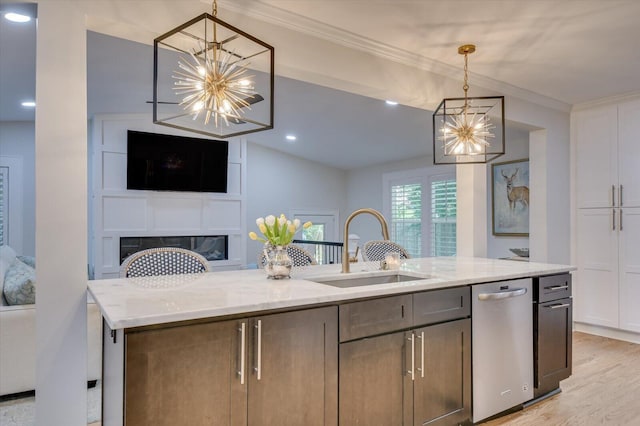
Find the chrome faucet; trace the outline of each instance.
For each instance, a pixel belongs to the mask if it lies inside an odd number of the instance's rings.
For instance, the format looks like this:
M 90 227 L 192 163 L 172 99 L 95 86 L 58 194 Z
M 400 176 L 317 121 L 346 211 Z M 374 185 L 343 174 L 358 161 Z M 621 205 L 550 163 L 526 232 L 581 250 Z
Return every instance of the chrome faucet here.
M 382 214 L 375 209 L 367 208 L 359 209 L 350 214 L 345 223 L 344 230 L 342 256 L 342 273 L 349 273 L 350 271 L 349 253 L 348 248 L 349 225 L 353 218 L 361 214 L 366 213 L 370 214 L 377 218 L 381 225 L 382 231 L 382 235 L 385 240 L 389 240 L 388 226 Z

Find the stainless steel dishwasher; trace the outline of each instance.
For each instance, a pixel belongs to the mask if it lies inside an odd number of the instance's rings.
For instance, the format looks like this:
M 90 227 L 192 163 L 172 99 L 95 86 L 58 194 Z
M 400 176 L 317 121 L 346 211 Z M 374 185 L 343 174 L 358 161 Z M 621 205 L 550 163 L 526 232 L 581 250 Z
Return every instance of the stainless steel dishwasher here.
M 472 286 L 472 318 L 473 404 L 472 417 L 474 423 L 519 405 L 533 398 L 533 347 L 532 280 L 527 278 Z

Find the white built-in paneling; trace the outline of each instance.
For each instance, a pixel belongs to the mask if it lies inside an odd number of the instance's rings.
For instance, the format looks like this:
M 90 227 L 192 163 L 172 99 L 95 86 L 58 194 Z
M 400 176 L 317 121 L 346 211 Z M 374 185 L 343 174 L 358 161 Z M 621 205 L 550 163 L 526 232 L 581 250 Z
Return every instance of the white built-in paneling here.
M 228 187 L 226 193 L 211 193 L 126 190 L 127 144 L 127 130 L 195 137 L 199 136 L 167 127 L 152 124 L 151 115 L 141 114 L 125 115 L 101 115 L 94 118 L 92 125 L 91 155 L 92 175 L 92 213 L 91 224 L 92 264 L 96 278 L 117 277 L 119 272 L 119 238 L 130 236 L 228 235 L 228 260 L 211 262 L 212 269 L 232 269 L 242 267 L 245 263 L 246 238 L 245 211 L 246 140 L 238 138 L 229 139 Z

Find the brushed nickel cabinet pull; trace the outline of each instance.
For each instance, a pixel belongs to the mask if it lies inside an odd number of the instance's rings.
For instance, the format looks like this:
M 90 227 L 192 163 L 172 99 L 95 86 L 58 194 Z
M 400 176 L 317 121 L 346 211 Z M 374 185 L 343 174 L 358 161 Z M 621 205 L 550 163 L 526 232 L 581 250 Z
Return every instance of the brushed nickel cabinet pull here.
M 415 334 L 411 332 L 411 337 L 406 340 L 411 340 L 411 368 L 407 373 L 411 375 L 411 380 L 414 381 L 415 379 Z
M 549 305 L 545 307 L 552 309 L 556 309 L 568 307 L 571 305 L 569 304 L 556 304 L 552 305 Z
M 421 378 L 424 378 L 425 374 L 425 367 L 424 369 L 425 361 L 425 348 L 424 331 L 422 331 L 420 336 L 419 337 L 421 341 L 421 366 L 419 369 L 421 374 Z
M 620 209 L 619 212 L 619 230 L 622 231 L 623 231 L 623 209 Z
M 261 320 L 258 320 L 255 326 L 257 330 L 257 336 L 256 353 L 257 351 L 256 360 L 256 367 L 254 367 L 257 376 L 257 380 L 261 380 L 261 360 L 262 356 L 261 339 L 261 334 L 262 329 Z
M 553 291 L 557 290 L 568 289 L 569 286 L 567 285 L 564 285 L 560 286 L 555 286 L 545 287 L 545 290 L 549 290 Z
M 615 207 L 615 185 L 612 185 L 611 200 L 611 207 Z
M 616 212 L 614 208 L 612 211 L 612 230 L 616 231 Z
M 622 207 L 623 205 L 623 187 L 622 183 L 619 187 L 619 206 Z
M 240 383 L 243 384 L 245 383 L 245 375 L 246 367 L 245 363 L 246 355 L 246 323 L 242 321 L 240 329 L 240 338 L 241 342 L 240 349 L 240 370 L 238 373 L 240 377 Z

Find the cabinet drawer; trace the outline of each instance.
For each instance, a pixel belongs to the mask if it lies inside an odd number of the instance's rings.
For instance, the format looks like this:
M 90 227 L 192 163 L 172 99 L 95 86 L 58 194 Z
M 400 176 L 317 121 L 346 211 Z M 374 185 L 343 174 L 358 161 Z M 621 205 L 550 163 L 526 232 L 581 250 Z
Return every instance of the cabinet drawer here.
M 404 295 L 344 304 L 339 307 L 340 337 L 341 342 L 384 333 L 411 327 L 412 325 L 412 294 Z
M 470 316 L 470 287 L 462 287 L 438 290 L 416 293 L 413 297 L 413 322 L 415 326 L 425 325 L 458 319 Z
M 571 275 L 567 273 L 568 274 L 564 274 L 536 277 L 534 280 L 534 300 L 540 303 L 563 298 L 571 297 L 572 292 L 571 279 Z

